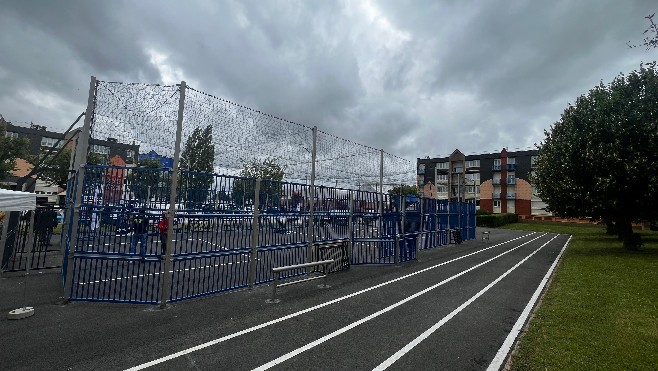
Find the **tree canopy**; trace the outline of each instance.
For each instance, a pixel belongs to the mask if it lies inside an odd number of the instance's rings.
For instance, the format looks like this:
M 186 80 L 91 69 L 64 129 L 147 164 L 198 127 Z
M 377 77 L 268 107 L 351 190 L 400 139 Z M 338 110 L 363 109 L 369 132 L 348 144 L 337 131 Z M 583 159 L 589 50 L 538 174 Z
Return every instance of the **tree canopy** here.
M 240 173 L 241 177 L 250 179 L 236 179 L 233 184 L 232 193 L 232 197 L 236 205 L 242 205 L 243 208 L 246 204 L 253 204 L 255 192 L 255 179 L 260 178 L 262 179 L 260 190 L 260 203 L 269 206 L 278 206 L 278 202 L 281 190 L 281 182 L 285 175 L 285 168 L 279 164 L 272 158 L 267 158 L 263 160 L 255 160 L 243 163 L 243 168 Z
M 6 122 L 2 119 L 0 119 L 0 181 L 4 180 L 16 169 L 16 159 L 24 157 L 26 154 L 28 144 L 28 140 L 24 138 L 15 138 L 7 137 L 6 132 Z
M 588 217 L 615 223 L 627 248 L 634 248 L 638 244 L 632 233 L 631 222 L 641 220 L 655 220 L 658 215 L 658 116 L 658 74 L 654 68 L 642 68 L 627 75 L 620 75 L 607 85 L 601 83 L 577 99 L 574 105 L 568 105 L 558 122 L 552 125 L 541 144 L 533 179 L 541 197 L 547 204 L 550 210 L 562 217 Z
M 215 150 L 212 138 L 212 126 L 210 124 L 204 128 L 197 127 L 187 139 L 180 158 L 180 168 L 189 171 L 181 173 L 180 182 L 180 190 L 189 206 L 201 207 L 207 200 L 210 193 L 209 189 L 213 181 L 213 177 Z
M 399 185 L 401 186 L 396 186 L 389 190 L 388 191 L 389 194 L 394 195 L 414 195 L 418 197 L 420 197 L 420 192 L 417 186 L 413 185 Z

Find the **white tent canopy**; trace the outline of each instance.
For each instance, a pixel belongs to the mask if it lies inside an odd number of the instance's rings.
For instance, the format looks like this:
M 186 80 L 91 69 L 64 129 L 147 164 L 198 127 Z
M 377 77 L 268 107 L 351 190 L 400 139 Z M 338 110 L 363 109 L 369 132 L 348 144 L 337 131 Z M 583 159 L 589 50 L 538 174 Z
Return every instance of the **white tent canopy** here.
M 15 211 L 34 210 L 36 207 L 36 194 L 32 193 L 17 191 L 6 190 L 0 188 L 0 211 Z

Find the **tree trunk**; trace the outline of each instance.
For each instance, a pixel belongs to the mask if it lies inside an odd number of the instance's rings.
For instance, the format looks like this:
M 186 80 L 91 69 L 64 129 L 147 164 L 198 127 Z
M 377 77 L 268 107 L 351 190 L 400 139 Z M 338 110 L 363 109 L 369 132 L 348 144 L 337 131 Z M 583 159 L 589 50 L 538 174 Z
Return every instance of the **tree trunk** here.
M 624 248 L 631 250 L 635 250 L 639 249 L 640 245 L 639 239 L 634 234 L 632 229 L 632 225 L 630 220 L 626 220 L 622 221 L 618 221 L 617 225 L 619 232 L 623 240 L 623 244 Z
M 615 225 L 612 219 L 605 219 L 606 229 L 606 235 L 613 235 L 617 233 L 617 230 Z

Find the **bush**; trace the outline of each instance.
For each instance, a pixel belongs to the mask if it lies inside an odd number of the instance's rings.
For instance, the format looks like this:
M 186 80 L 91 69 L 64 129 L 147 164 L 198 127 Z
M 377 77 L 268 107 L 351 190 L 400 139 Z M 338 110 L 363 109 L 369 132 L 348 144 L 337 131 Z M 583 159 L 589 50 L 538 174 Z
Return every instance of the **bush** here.
M 518 222 L 518 215 L 510 213 L 504 214 L 476 215 L 476 226 L 481 227 L 496 228 L 504 225 Z
M 476 209 L 476 215 L 491 215 L 489 214 L 491 213 L 486 210 L 482 209 L 478 209 L 477 211 Z

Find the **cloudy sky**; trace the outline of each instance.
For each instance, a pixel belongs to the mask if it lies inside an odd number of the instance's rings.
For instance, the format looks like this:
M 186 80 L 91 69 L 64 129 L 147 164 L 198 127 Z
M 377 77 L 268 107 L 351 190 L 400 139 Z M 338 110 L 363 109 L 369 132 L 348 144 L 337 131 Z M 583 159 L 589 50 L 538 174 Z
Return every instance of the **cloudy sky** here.
M 658 51 L 627 47 L 627 42 L 640 43 L 649 24 L 644 17 L 658 10 L 656 1 L 585 0 L 523 1 L 422 1 L 400 0 L 374 1 L 220 1 L 210 0 L 186 1 L 0 0 L 0 112 L 8 121 L 37 123 L 63 132 L 85 107 L 90 76 L 107 81 L 174 83 L 184 80 L 192 87 L 283 118 L 408 158 L 445 156 L 457 148 L 468 154 L 531 147 L 543 138 L 543 131 L 557 120 L 567 104 L 601 81 L 608 82 L 620 73 L 638 68 L 641 61 L 658 60 Z

